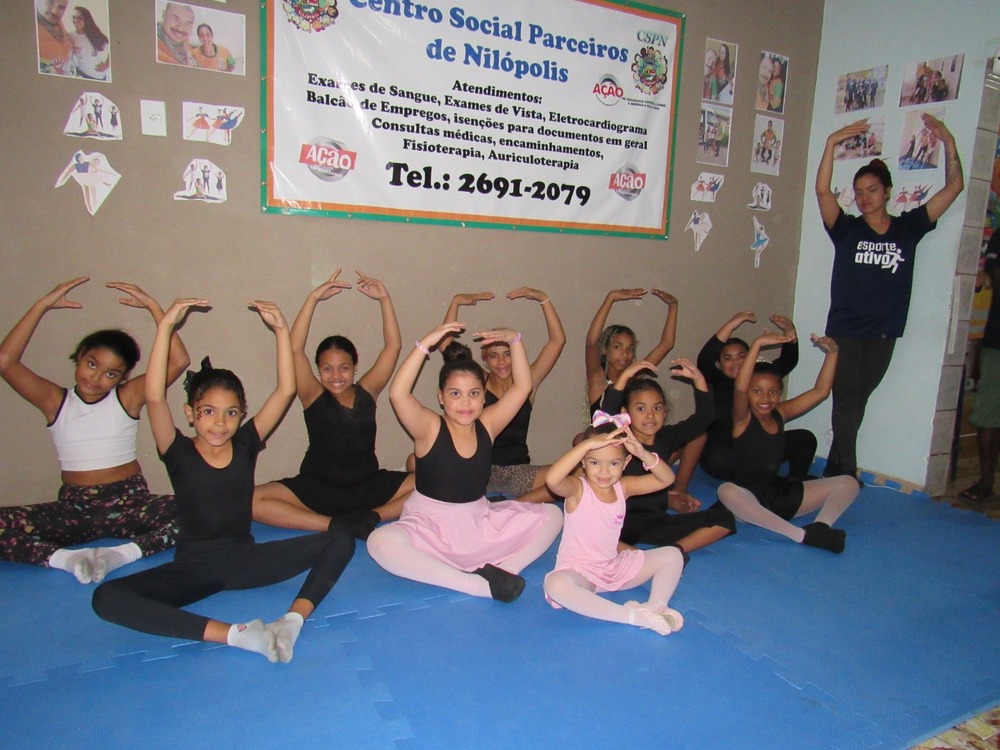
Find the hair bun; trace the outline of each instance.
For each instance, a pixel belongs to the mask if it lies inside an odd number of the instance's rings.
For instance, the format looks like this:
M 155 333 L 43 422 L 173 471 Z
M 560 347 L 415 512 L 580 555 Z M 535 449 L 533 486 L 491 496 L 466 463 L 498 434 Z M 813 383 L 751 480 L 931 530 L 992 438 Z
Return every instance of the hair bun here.
M 469 347 L 464 344 L 454 340 L 441 352 L 443 358 L 446 363 L 461 360 L 473 360 L 472 352 Z
M 205 356 L 202 360 L 200 364 L 200 370 L 203 371 L 210 370 L 214 369 L 210 360 L 210 356 Z

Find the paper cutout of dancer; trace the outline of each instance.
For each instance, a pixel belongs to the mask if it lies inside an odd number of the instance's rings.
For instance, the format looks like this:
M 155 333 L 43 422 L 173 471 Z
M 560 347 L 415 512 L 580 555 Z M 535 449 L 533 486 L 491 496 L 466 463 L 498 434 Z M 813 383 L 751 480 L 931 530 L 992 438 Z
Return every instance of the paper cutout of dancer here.
M 696 252 L 700 251 L 702 244 L 712 229 L 712 222 L 708 212 L 700 212 L 696 210 L 692 214 L 685 227 L 685 232 L 690 230 L 693 234 L 694 238 Z
M 207 159 L 194 159 L 187 166 L 181 176 L 186 188 L 174 193 L 174 200 L 197 200 L 209 203 L 219 203 L 227 201 L 227 177 L 224 171 Z
M 725 181 L 724 175 L 701 172 L 694 183 L 692 183 L 690 196 L 691 200 L 703 202 L 715 202 L 716 196 Z
M 853 185 L 846 185 L 842 186 L 838 186 L 833 189 L 833 193 L 841 208 L 846 213 L 851 213 L 855 202 L 855 198 Z
M 105 155 L 98 152 L 87 154 L 78 150 L 74 154 L 71 160 L 55 182 L 55 188 L 59 188 L 72 178 L 82 188 L 85 207 L 90 214 L 94 215 L 117 184 L 121 177 L 109 164 Z
M 184 136 L 185 140 L 213 143 L 219 145 L 227 146 L 231 144 L 232 133 L 243 121 L 245 114 L 244 108 L 227 105 L 219 105 L 191 102 L 183 102 Z
M 80 96 L 71 109 L 63 131 L 66 136 L 92 138 L 102 140 L 123 140 L 123 131 L 119 108 L 108 98 L 98 93 L 86 92 Z
M 771 211 L 772 190 L 768 184 L 759 181 L 752 189 L 750 202 L 746 206 L 754 210 L 765 211 Z
M 769 237 L 764 227 L 759 221 L 756 216 L 753 217 L 754 231 L 754 239 L 749 248 L 754 251 L 754 267 L 755 269 L 760 267 L 761 256 L 763 252 L 769 244 Z

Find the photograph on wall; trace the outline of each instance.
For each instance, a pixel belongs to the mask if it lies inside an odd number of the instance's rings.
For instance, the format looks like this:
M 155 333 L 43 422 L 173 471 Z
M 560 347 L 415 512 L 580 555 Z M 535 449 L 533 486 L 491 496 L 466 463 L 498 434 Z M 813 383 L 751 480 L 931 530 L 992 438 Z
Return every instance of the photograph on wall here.
M 891 213 L 897 214 L 914 209 L 926 203 L 930 196 L 933 185 L 930 181 L 926 183 L 909 183 L 895 186 L 891 202 Z
M 83 79 L 105 82 L 111 82 L 111 47 L 108 4 L 107 0 L 77 0 L 71 3 L 66 0 L 34 0 L 38 66 L 39 72 L 43 74 L 76 77 Z
M 185 201 L 195 200 L 209 203 L 219 203 L 227 201 L 227 174 L 210 160 L 197 158 L 189 162 L 182 175 L 183 189 L 174 193 L 174 200 Z
M 885 124 L 884 114 L 880 113 L 865 118 L 868 127 L 865 132 L 841 142 L 834 148 L 834 160 L 848 160 L 878 157 L 882 155 L 884 146 Z
M 784 121 L 767 115 L 757 114 L 755 120 L 753 150 L 750 167 L 752 172 L 774 175 L 779 175 L 782 146 Z
M 751 192 L 751 198 L 747 205 L 748 208 L 760 211 L 771 211 L 772 189 L 767 183 L 757 182 Z
M 724 167 L 728 166 L 729 154 L 730 135 L 732 120 L 732 109 L 702 102 L 701 106 L 697 155 L 697 163 Z
M 712 222 L 708 212 L 694 210 L 685 227 L 685 232 L 691 231 L 693 235 L 695 251 L 698 252 L 710 232 L 712 228 Z
M 841 75 L 838 79 L 834 110 L 836 114 L 882 107 L 884 106 L 888 65 Z
M 753 216 L 754 239 L 749 248 L 754 252 L 754 268 L 756 269 L 760 267 L 761 260 L 763 251 L 767 248 L 770 240 L 769 236 L 765 228 L 757 218 Z
M 71 109 L 63 133 L 68 136 L 92 138 L 102 140 L 121 140 L 123 136 L 122 122 L 119 108 L 114 102 L 101 94 L 92 92 L 85 92 L 80 96 Z
M 164 0 L 157 0 L 155 7 L 155 34 L 156 58 L 159 63 L 184 66 L 204 70 L 245 76 L 246 58 L 245 17 L 240 14 Z
M 184 123 L 183 138 L 187 140 L 212 143 L 225 146 L 230 145 L 233 131 L 242 123 L 245 113 L 244 108 L 226 105 L 218 105 L 185 101 L 182 106 Z
M 704 78 L 703 83 L 703 99 L 722 103 L 731 106 L 733 102 L 736 82 L 736 71 L 738 47 L 735 43 L 708 38 L 706 41 Z
M 724 175 L 719 174 L 701 172 L 696 181 L 692 184 L 690 197 L 692 201 L 709 202 L 715 202 L 717 195 L 725 181 Z
M 940 159 L 940 141 L 926 126 L 921 115 L 926 113 L 940 120 L 945 120 L 946 108 L 937 108 L 928 110 L 915 110 L 907 111 L 904 118 L 900 150 L 898 161 L 899 168 L 903 170 L 913 170 L 936 169 Z
M 761 51 L 755 100 L 755 108 L 779 114 L 784 113 L 788 75 L 789 57 L 768 51 Z
M 906 106 L 954 100 L 958 98 L 964 60 L 964 53 L 950 56 L 906 64 L 904 69 L 903 82 L 901 87 L 899 105 Z
M 55 188 L 59 188 L 72 179 L 81 187 L 85 207 L 90 215 L 94 215 L 120 180 L 121 175 L 111 167 L 105 155 L 99 152 L 87 153 L 77 150 L 55 183 Z
M 261 205 L 264 211 L 512 230 L 521 229 L 664 239 L 669 235 L 679 76 L 685 19 L 679 13 L 626 3 L 583 0 L 463 0 L 461 4 L 429 3 L 423 15 L 391 11 L 404 3 L 305 1 L 262 3 L 264 113 Z M 725 141 L 712 144 L 713 163 L 725 163 Z

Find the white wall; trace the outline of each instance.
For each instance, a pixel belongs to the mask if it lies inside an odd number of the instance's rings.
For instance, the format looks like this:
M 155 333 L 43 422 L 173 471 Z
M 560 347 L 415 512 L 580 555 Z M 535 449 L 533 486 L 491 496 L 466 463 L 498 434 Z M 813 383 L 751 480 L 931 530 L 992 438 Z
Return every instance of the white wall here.
M 885 152 L 897 186 L 904 176 L 895 166 L 906 109 L 898 106 L 904 67 L 911 62 L 965 53 L 964 70 L 959 98 L 947 103 L 946 123 L 955 136 L 967 177 L 981 98 L 985 62 L 1000 46 L 1000 3 L 995 0 L 967 0 L 947 4 L 934 0 L 868 0 L 827 0 L 815 93 L 807 173 L 814 176 L 828 134 L 855 117 L 834 114 L 834 95 L 839 75 L 889 64 L 885 107 Z M 905 335 L 897 344 L 894 359 L 885 379 L 870 401 L 858 443 L 859 466 L 922 486 L 925 480 L 941 367 L 948 336 L 953 280 L 967 193 L 960 198 L 919 246 L 909 317 Z M 796 291 L 795 320 L 800 333 L 823 332 L 828 308 L 832 250 L 818 213 L 811 182 L 807 180 Z M 798 426 L 812 429 L 820 439 L 819 455 L 825 455 L 830 443 L 830 401 L 799 420 Z M 821 358 L 806 351 L 788 386 L 792 394 L 807 388 L 813 383 Z M 837 162 L 833 184 L 849 184 L 851 175 L 865 160 Z M 943 167 L 936 171 L 936 186 L 943 183 Z

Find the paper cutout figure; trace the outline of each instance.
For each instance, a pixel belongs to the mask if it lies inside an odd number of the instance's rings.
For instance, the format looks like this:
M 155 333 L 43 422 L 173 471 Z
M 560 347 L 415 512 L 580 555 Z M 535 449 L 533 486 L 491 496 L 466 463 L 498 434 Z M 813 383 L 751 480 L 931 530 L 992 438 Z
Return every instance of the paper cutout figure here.
M 184 140 L 207 142 L 227 146 L 231 143 L 232 133 L 243 121 L 245 114 L 244 108 L 232 106 L 189 102 L 183 102 Z
M 86 209 L 92 216 L 96 213 L 122 176 L 112 168 L 103 154 L 98 152 L 87 154 L 78 150 L 55 182 L 55 187 L 59 188 L 71 178 L 79 184 L 82 190 Z
M 86 137 L 105 140 L 122 140 L 123 136 L 122 122 L 119 108 L 109 98 L 97 93 L 87 92 L 82 94 L 74 104 L 70 112 L 63 131 L 64 135 L 76 137 Z
M 691 200 L 703 202 L 715 202 L 716 196 L 725 181 L 724 175 L 701 172 L 691 187 Z
M 852 213 L 852 209 L 854 205 L 855 199 L 854 190 L 852 185 L 838 186 L 833 189 L 833 193 L 841 208 L 846 213 Z
M 769 237 L 764 227 L 754 215 L 753 219 L 754 229 L 754 239 L 750 246 L 754 253 L 754 267 L 759 269 L 760 265 L 761 256 L 763 252 L 769 244 Z
M 695 243 L 695 251 L 698 252 L 702 244 L 712 229 L 712 222 L 708 213 L 704 212 L 694 211 L 686 225 L 684 231 L 692 231 Z
M 187 166 L 182 176 L 186 189 L 174 193 L 174 200 L 198 200 L 210 203 L 219 203 L 227 201 L 227 177 L 224 171 L 207 159 L 194 159 Z
M 770 211 L 771 207 L 772 189 L 765 183 L 759 182 L 752 188 L 751 195 L 751 199 L 747 206 L 750 209 L 762 211 Z

